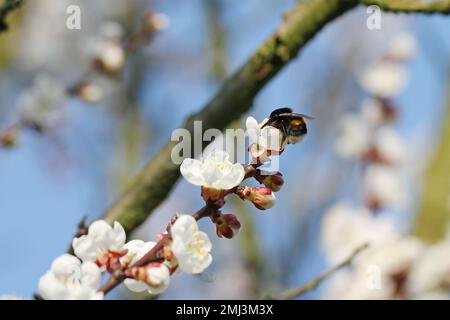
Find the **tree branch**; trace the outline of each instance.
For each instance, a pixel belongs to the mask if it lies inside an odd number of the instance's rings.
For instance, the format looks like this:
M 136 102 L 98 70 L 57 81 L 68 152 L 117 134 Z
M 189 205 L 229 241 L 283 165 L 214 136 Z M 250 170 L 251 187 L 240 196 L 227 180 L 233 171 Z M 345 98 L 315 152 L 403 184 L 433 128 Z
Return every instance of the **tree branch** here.
M 251 106 L 256 95 L 280 70 L 296 57 L 301 48 L 328 23 L 358 4 L 358 0 L 307 0 L 301 2 L 285 15 L 283 22 L 275 33 L 265 41 L 239 70 L 229 79 L 225 83 L 216 96 L 200 111 L 190 116 L 183 126 L 193 134 L 193 120 L 202 121 L 204 130 L 211 128 L 223 129 L 230 123 L 244 114 Z M 176 143 L 168 140 L 164 146 L 135 179 L 133 186 L 102 216 L 108 222 L 119 221 L 128 233 L 145 221 L 152 211 L 165 199 L 180 175 L 178 165 L 173 164 L 171 160 L 171 152 Z
M 396 0 L 361 0 L 361 4 L 362 3 L 368 6 L 372 5 L 376 5 L 385 11 L 389 11 L 398 13 L 402 12 L 409 13 L 413 12 L 429 14 L 450 14 L 450 0 L 440 0 L 429 2 L 423 2 L 419 0 L 414 1 Z
M 351 264 L 355 257 L 369 246 L 368 242 L 356 248 L 355 250 L 349 257 L 323 274 L 307 283 L 299 287 L 286 290 L 276 297 L 274 299 L 280 300 L 284 300 L 293 299 L 298 297 L 316 288 L 324 281 L 341 269 Z
M 16 9 L 17 9 L 23 4 L 23 0 L 5 0 L 3 4 L 0 8 L 0 32 L 3 32 L 8 30 L 8 24 L 6 23 L 6 19 L 8 15 Z
M 428 165 L 424 178 L 422 197 L 419 207 L 418 213 L 413 230 L 413 234 L 426 241 L 431 243 L 441 241 L 446 235 L 448 231 L 448 223 L 450 220 L 450 170 L 450 150 L 448 147 L 448 142 L 450 138 L 450 94 L 447 94 L 446 105 L 442 118 L 443 122 L 441 131 L 438 142 Z M 448 79 L 447 92 L 450 92 L 450 78 Z

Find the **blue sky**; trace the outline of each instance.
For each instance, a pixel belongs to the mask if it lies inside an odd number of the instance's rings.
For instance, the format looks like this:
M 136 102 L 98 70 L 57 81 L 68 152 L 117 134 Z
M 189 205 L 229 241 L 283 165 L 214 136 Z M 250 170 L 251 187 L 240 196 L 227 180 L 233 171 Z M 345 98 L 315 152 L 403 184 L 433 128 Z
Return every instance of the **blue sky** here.
M 115 136 L 105 109 L 96 110 L 76 102 L 71 102 L 65 107 L 70 108 L 67 127 L 61 133 L 64 143 L 57 147 L 32 133 L 26 133 L 18 147 L 8 151 L 0 150 L 0 216 L 2 220 L 0 235 L 2 255 L 0 267 L 0 294 L 15 294 L 28 297 L 36 290 L 39 277 L 47 270 L 52 260 L 66 250 L 77 223 L 82 216 L 87 215 L 92 219 L 99 215 L 111 202 L 112 181 L 109 171 Z M 151 143 L 145 150 L 141 165 L 155 153 L 174 129 L 191 112 L 198 109 L 213 96 L 220 85 L 209 76 L 204 52 L 207 47 L 207 36 L 200 1 L 187 1 L 177 5 L 171 2 L 156 1 L 157 7 L 171 16 L 171 28 L 158 38 L 155 47 L 176 46 L 178 55 L 186 54 L 194 59 L 196 69 L 191 76 L 189 68 L 181 70 L 175 65 L 154 67 L 154 73 L 147 77 L 141 97 L 145 117 L 151 118 L 154 125 Z M 419 45 L 419 53 L 408 65 L 412 83 L 397 101 L 402 109 L 402 116 L 398 126 L 404 136 L 422 143 L 426 137 L 434 141 L 442 110 L 444 89 L 447 77 L 444 66 L 436 61 L 448 62 L 450 20 L 442 17 L 426 17 L 416 16 L 409 21 L 409 28 L 416 34 Z M 279 6 L 277 1 L 269 1 L 259 9 L 254 1 L 234 1 L 223 14 L 223 21 L 229 33 L 227 55 L 229 70 L 235 70 L 270 33 L 280 21 L 280 14 L 295 1 L 284 1 Z M 318 80 L 310 65 L 322 66 L 330 48 L 331 26 L 305 49 L 301 56 L 278 75 L 256 99 L 254 113 L 259 118 L 265 117 L 274 106 L 299 105 L 299 95 L 311 89 L 304 85 L 311 79 Z M 290 277 L 293 284 L 309 280 L 325 264 L 312 236 L 311 244 L 305 252 L 298 273 Z M 270 231 L 278 216 L 292 209 L 289 205 L 290 194 L 285 194 L 286 202 L 259 219 L 260 232 L 267 235 L 262 241 L 268 249 L 279 234 Z M 289 166 L 302 162 L 301 157 L 313 147 L 314 137 L 294 151 L 288 152 L 284 161 Z M 173 194 L 188 192 L 188 199 L 198 191 L 181 182 Z M 437 51 L 433 41 L 436 36 L 447 51 Z M 351 14 L 364 16 L 364 10 Z M 169 113 L 171 122 L 164 121 Z M 71 162 L 64 160 L 68 153 Z M 86 125 L 86 117 L 93 123 Z

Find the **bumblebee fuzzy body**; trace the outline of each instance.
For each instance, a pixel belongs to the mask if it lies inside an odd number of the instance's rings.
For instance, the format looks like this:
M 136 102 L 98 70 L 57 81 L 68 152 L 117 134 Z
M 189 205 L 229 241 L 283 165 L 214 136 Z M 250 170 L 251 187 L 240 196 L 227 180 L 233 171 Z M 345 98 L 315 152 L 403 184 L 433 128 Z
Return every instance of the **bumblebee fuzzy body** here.
M 314 119 L 310 117 L 302 114 L 293 113 L 292 109 L 288 108 L 281 108 L 273 111 L 270 116 L 267 122 L 262 127 L 269 126 L 274 127 L 278 129 L 282 132 L 283 136 L 283 145 L 288 144 L 295 144 L 301 141 L 307 133 L 307 127 L 305 119 Z

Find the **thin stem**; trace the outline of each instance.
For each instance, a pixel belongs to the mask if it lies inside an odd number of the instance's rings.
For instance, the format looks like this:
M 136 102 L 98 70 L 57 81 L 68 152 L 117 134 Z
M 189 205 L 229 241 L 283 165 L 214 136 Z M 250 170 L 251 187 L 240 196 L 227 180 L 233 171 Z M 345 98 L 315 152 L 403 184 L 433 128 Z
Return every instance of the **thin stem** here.
M 287 300 L 296 298 L 316 288 L 324 281 L 333 275 L 338 271 L 343 268 L 351 264 L 355 257 L 369 246 L 368 242 L 355 249 L 353 253 L 346 259 L 323 274 L 318 277 L 299 287 L 289 289 L 283 292 L 274 299 L 281 300 Z

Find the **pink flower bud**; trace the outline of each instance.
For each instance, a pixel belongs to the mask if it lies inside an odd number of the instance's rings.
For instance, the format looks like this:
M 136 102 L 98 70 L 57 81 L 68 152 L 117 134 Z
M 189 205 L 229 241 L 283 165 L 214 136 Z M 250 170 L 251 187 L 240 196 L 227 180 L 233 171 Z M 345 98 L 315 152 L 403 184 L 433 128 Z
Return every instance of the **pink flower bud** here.
M 216 233 L 220 238 L 224 237 L 228 239 L 232 238 L 239 232 L 241 225 L 238 219 L 235 215 L 231 214 L 224 214 L 218 213 L 211 217 L 212 221 L 216 224 Z
M 256 176 L 255 174 L 255 179 L 259 182 L 263 184 L 274 192 L 278 192 L 284 184 L 284 180 L 282 175 L 279 171 L 277 173 L 269 175 L 263 175 L 259 172 Z
M 273 207 L 275 203 L 276 198 L 272 190 L 266 187 L 245 187 L 239 191 L 239 195 L 244 199 L 251 201 L 254 205 L 256 207 L 261 210 L 265 210 Z

